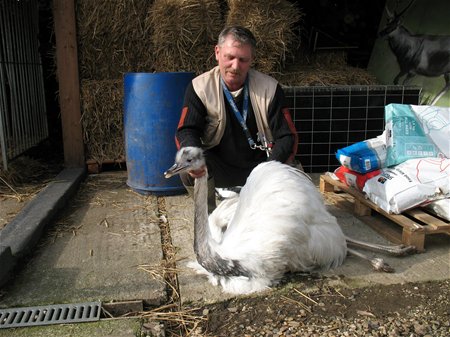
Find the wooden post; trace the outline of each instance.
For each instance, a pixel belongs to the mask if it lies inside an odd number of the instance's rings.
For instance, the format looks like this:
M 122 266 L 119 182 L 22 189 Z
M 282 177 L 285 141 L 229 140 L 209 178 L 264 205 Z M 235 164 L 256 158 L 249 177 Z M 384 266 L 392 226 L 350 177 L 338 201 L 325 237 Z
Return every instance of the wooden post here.
M 425 232 L 422 230 L 418 230 L 414 231 L 408 228 L 403 228 L 402 235 L 402 242 L 404 245 L 408 245 L 415 246 L 418 252 L 423 252 L 426 250 L 424 249 L 425 243 Z
M 82 134 L 80 100 L 80 89 L 78 68 L 77 45 L 75 11 L 75 0 L 53 0 L 56 47 L 57 71 L 59 86 L 59 94 L 64 152 L 65 166 L 69 168 L 85 166 L 84 147 Z
M 359 216 L 370 216 L 371 214 L 371 208 L 367 206 L 360 200 L 356 198 L 354 200 L 354 213 Z
M 320 176 L 319 188 L 321 192 L 333 192 L 335 191 L 334 186 L 326 181 L 324 176 Z

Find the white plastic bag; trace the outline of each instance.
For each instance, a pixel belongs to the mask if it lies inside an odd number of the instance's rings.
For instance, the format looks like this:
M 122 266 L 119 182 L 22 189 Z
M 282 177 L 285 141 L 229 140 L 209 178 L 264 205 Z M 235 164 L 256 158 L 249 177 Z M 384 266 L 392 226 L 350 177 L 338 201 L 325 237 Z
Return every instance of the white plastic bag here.
M 422 129 L 427 137 L 436 145 L 446 158 L 450 158 L 450 108 L 446 107 L 430 106 L 422 105 L 424 106 L 411 105 L 411 108 L 421 125 Z
M 399 214 L 405 210 L 434 200 L 450 197 L 450 159 L 442 158 L 422 158 L 418 159 L 411 159 L 393 167 L 382 169 L 380 174 L 366 181 L 363 190 L 369 199 L 385 211 L 391 213 Z
M 387 156 L 386 157 L 386 166 L 389 167 L 399 164 L 409 159 L 431 157 L 438 157 L 440 150 L 427 136 L 423 130 L 421 124 L 417 118 L 410 105 L 398 104 L 390 104 L 385 107 L 385 121 L 386 143 Z
M 446 199 L 437 200 L 430 203 L 423 207 L 442 218 L 448 221 L 450 221 L 450 198 L 446 198 Z

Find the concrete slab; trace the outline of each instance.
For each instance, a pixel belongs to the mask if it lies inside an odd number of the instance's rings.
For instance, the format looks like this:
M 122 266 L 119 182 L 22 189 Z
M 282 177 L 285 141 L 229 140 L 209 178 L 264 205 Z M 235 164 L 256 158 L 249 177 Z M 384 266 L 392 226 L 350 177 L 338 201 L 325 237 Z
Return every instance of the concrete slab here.
M 10 275 L 18 260 L 31 252 L 40 238 L 43 231 L 48 224 L 66 204 L 76 191 L 85 174 L 85 170 L 81 168 L 74 168 L 72 169 L 65 169 L 58 174 L 53 181 L 34 198 L 26 204 L 7 226 L 0 229 L 0 242 L 3 248 L 0 257 L 0 264 L 2 267 L 2 272 L 0 272 L 0 286 L 7 282 L 11 275 Z M 6 213 L 14 211 L 19 206 L 12 204 L 4 205 Z
M 58 303 L 68 303 L 99 300 L 103 302 L 142 299 L 156 306 L 165 301 L 165 285 L 159 280 L 154 279 L 146 272 L 139 269 L 140 265 L 159 266 L 162 258 L 161 241 L 157 215 L 156 197 L 139 195 L 126 186 L 127 173 L 123 171 L 88 176 L 76 196 L 49 230 L 39 249 L 35 252 L 34 256 L 5 290 L 6 294 L 0 303 L 1 307 L 12 307 Z
M 211 303 L 225 300 L 234 296 L 223 293 L 220 288 L 210 284 L 205 276 L 199 275 L 185 265 L 189 262 L 196 260 L 193 248 L 194 237 L 193 226 L 194 213 L 193 212 L 193 201 L 187 194 L 178 196 L 166 197 L 166 204 L 168 220 L 170 225 L 172 240 L 173 245 L 177 248 L 177 261 L 178 279 L 182 303 L 196 302 Z
M 16 263 L 16 259 L 12 254 L 11 249 L 9 246 L 5 246 L 0 243 L 0 267 L 1 265 L 0 272 L 0 286 L 4 283 L 11 277 L 14 266 L 15 268 Z
M 419 282 L 433 280 L 442 280 L 450 278 L 450 237 L 445 235 L 436 235 L 428 238 L 426 244 L 426 252 L 402 257 L 395 257 L 387 255 L 365 251 L 370 257 L 378 256 L 382 258 L 395 269 L 395 273 L 384 273 L 374 272 L 368 263 L 356 257 L 349 256 L 343 265 L 326 274 L 329 275 L 343 275 L 355 283 L 394 284 L 401 284 L 407 282 Z M 387 240 L 376 232 L 370 227 L 347 212 L 330 204 L 329 208 L 330 212 L 337 217 L 339 223 L 345 234 L 353 238 L 374 243 L 387 244 L 392 244 Z
M 44 228 L 48 223 L 67 202 L 70 197 L 74 194 L 85 174 L 85 170 L 81 168 L 74 168 L 72 169 L 64 169 L 53 181 L 22 209 L 20 213 L 4 228 L 0 232 L 0 241 L 2 245 L 11 247 L 12 254 L 17 257 L 22 257 L 29 253 L 39 239 Z

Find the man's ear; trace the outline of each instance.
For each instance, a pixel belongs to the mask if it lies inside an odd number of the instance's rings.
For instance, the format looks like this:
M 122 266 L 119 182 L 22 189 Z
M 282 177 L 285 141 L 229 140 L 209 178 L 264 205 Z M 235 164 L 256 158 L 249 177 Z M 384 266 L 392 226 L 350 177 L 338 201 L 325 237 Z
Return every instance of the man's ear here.
M 219 61 L 219 58 L 220 48 L 217 44 L 215 47 L 215 55 L 216 61 Z

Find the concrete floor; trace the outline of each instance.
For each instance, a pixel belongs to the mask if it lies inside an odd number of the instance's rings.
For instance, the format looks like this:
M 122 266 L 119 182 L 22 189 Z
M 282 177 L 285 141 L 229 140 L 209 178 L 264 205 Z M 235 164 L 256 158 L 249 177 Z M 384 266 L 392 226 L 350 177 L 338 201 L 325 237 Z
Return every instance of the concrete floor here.
M 114 171 L 88 176 L 75 197 L 52 224 L 47 229 L 28 262 L 21 267 L 12 281 L 0 290 L 0 308 L 10 308 L 23 306 L 81 302 L 99 300 L 103 302 L 122 301 L 141 299 L 152 305 L 158 306 L 167 300 L 165 285 L 161 278 L 162 272 L 160 264 L 162 258 L 161 237 L 158 222 L 157 196 L 144 196 L 133 191 L 126 185 L 127 171 Z M 426 239 L 426 253 L 402 257 L 382 256 L 396 270 L 395 274 L 375 273 L 367 263 L 350 256 L 341 267 L 326 273 L 330 276 L 337 275 L 346 277 L 331 277 L 330 282 L 340 282 L 344 286 L 361 286 L 369 284 L 386 284 L 448 279 L 450 275 L 450 236 L 438 235 Z M 187 261 L 194 260 L 193 243 L 193 202 L 187 195 L 165 197 L 166 209 L 173 244 L 176 249 L 176 257 L 181 300 L 185 303 L 195 302 L 208 303 L 225 300 L 231 296 L 221 292 L 220 288 L 212 286 L 206 279 L 186 267 Z M 390 243 L 363 222 L 347 211 L 328 203 L 329 210 L 336 216 L 346 235 L 373 242 Z M 21 336 L 23 329 L 14 330 L 16 334 L 9 334 L 12 330 L 0 330 L 0 336 Z M 134 328 L 127 327 L 129 332 L 141 323 L 136 320 Z M 318 185 L 318 174 L 313 178 Z M 27 336 L 38 336 L 38 334 L 27 334 Z
M 157 305 L 166 300 L 164 283 L 152 277 L 141 269 L 150 266 L 158 267 L 162 258 L 161 239 L 158 222 L 156 198 L 143 196 L 132 191 L 126 184 L 126 172 L 115 172 L 99 175 L 89 175 L 76 196 L 61 213 L 54 223 L 49 226 L 28 262 L 21 269 L 14 280 L 4 289 L 6 293 L 1 300 L 0 307 L 23 306 L 100 300 L 105 301 L 121 301 L 133 299 L 142 299 Z

